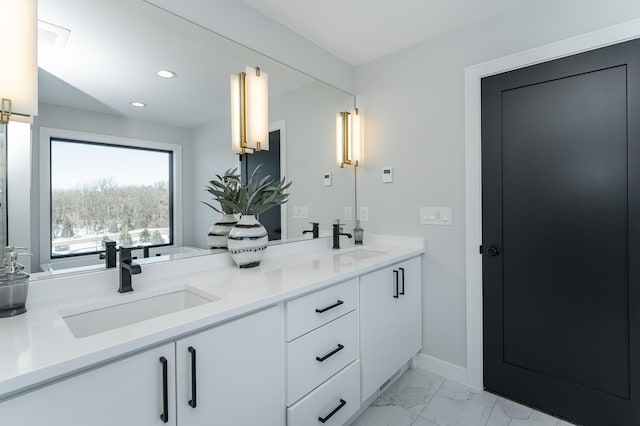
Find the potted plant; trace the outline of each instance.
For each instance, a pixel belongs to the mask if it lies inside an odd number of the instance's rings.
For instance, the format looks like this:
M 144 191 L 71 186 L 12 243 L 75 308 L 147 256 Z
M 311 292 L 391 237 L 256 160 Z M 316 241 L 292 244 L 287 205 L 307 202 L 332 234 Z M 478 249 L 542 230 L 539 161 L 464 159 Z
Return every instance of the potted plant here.
M 228 234 L 238 220 L 237 216 L 241 211 L 238 206 L 239 197 L 241 184 L 240 177 L 237 173 L 237 168 L 226 170 L 222 176 L 216 174 L 216 179 L 209 181 L 209 185 L 205 187 L 205 191 L 211 194 L 214 200 L 219 204 L 219 208 L 207 202 L 203 201 L 203 203 L 222 215 L 210 228 L 208 233 L 207 240 L 209 249 L 227 249 Z
M 287 203 L 288 195 L 285 191 L 291 186 L 292 181 L 286 182 L 284 177 L 279 180 L 273 180 L 269 174 L 261 178 L 258 173 L 261 166 L 257 166 L 251 175 L 246 185 L 239 185 L 237 200 L 228 204 L 241 213 L 240 219 L 233 227 L 229 233 L 228 240 L 228 248 L 231 255 L 240 268 L 248 268 L 258 266 L 267 247 L 268 235 L 266 229 L 255 217 L 271 208 Z

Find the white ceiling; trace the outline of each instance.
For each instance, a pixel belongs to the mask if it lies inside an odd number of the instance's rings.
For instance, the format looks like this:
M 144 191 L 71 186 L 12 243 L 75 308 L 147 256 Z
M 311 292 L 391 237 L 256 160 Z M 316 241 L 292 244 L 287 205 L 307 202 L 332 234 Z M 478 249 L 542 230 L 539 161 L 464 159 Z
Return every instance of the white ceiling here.
M 518 7 L 536 0 L 242 0 L 247 4 L 349 63 L 353 65 L 358 65 L 418 43 L 422 41 Z

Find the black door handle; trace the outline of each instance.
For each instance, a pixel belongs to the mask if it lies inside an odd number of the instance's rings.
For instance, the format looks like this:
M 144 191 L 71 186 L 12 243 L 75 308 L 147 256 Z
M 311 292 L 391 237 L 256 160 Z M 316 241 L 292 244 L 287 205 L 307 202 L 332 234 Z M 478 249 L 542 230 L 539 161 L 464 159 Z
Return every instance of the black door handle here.
M 192 399 L 188 403 L 192 408 L 196 408 L 197 404 L 196 393 L 197 389 L 196 382 L 196 349 L 191 346 L 187 348 L 191 355 L 191 385 Z
M 496 245 L 490 245 L 484 250 L 484 254 L 488 256 L 494 257 L 499 255 L 501 252 L 500 246 Z
M 398 270 L 393 270 L 394 278 L 394 293 L 393 297 L 395 298 L 399 298 L 399 281 L 398 274 L 399 274 Z
M 335 408 L 325 417 L 319 417 L 318 419 L 321 423 L 325 423 L 327 421 L 334 415 L 342 408 L 346 405 L 347 402 L 343 399 L 340 399 L 340 404 Z
M 164 423 L 168 423 L 169 420 L 168 415 L 168 373 L 167 360 L 164 356 L 160 356 L 159 360 L 162 365 L 163 397 L 163 411 L 160 416 L 160 418 Z

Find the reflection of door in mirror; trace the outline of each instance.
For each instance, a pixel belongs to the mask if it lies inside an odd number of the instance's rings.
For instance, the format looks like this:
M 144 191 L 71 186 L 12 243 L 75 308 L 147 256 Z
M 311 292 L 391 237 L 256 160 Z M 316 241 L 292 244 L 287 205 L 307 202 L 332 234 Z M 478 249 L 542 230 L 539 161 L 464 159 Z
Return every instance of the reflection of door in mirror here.
M 257 167 L 261 165 L 261 167 L 256 174 L 259 179 L 268 175 L 275 181 L 281 179 L 281 169 L 280 130 L 274 130 L 269 133 L 269 151 L 262 150 L 251 154 L 246 154 L 240 155 L 241 169 L 241 180 L 243 185 L 247 183 L 250 177 Z M 282 232 L 283 226 L 281 218 L 281 210 L 278 205 L 260 214 L 258 219 L 268 232 L 268 239 L 271 241 L 282 239 Z

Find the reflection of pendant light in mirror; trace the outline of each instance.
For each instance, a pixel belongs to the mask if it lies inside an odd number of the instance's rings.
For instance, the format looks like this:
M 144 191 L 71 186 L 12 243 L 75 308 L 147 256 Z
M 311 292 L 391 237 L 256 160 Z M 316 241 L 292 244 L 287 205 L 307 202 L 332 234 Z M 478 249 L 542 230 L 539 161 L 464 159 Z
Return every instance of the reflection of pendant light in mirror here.
M 245 71 L 231 77 L 231 118 L 232 148 L 234 152 L 247 153 L 269 149 L 268 120 L 268 75 L 257 68 L 247 66 Z
M 38 106 L 37 81 L 37 0 L 0 0 L 0 54 L 2 64 L 0 68 L 0 98 L 2 102 L 1 106 L 0 121 L 6 122 L 10 119 L 20 121 L 31 121 L 31 117 L 37 115 Z
M 352 165 L 356 168 L 361 160 L 362 141 L 361 140 L 361 124 L 360 115 L 357 108 L 349 112 L 341 112 L 336 115 L 336 143 L 337 161 L 341 168 L 345 165 Z

